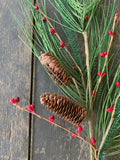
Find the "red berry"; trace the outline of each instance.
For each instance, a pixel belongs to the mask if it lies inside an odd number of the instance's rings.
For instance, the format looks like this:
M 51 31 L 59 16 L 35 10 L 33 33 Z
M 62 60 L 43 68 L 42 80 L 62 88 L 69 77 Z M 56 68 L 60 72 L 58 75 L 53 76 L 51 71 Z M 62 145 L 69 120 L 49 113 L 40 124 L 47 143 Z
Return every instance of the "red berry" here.
M 15 104 L 15 99 L 14 98 L 10 98 L 9 101 L 10 103 Z
M 119 87 L 120 87 L 120 82 L 116 82 L 116 86 Z
M 72 133 L 71 135 L 72 137 L 76 137 L 76 135 Z
M 113 108 L 107 108 L 107 112 L 112 112 L 113 110 Z
M 52 122 L 54 122 L 54 116 L 49 116 L 49 123 Z
M 75 66 L 73 66 L 72 69 L 75 70 Z
M 21 98 L 17 97 L 15 99 L 15 103 L 19 103 L 20 99 Z
M 42 17 L 41 21 L 46 22 L 47 18 L 46 20 L 46 17 Z
M 117 13 L 114 15 L 118 18 L 119 17 L 119 13 Z
M 28 110 L 33 113 L 34 113 L 34 107 L 35 109 L 34 105 L 30 104 L 32 105 L 27 106 Z
M 78 135 L 81 131 L 82 133 L 82 127 L 80 126 L 77 127 Z
M 102 75 L 103 77 L 106 76 L 106 73 L 103 73 Z
M 96 75 L 101 76 L 101 72 L 100 71 L 96 73 L 98 74 Z
M 95 94 L 96 94 L 94 90 L 92 90 L 92 95 L 95 96 Z
M 116 36 L 116 33 L 114 32 L 113 31 L 112 36 Z
M 91 139 L 90 139 L 93 146 L 95 146 L 96 141 L 95 140 L 92 136 Z
M 39 7 L 37 6 L 33 7 L 36 9 L 34 10 L 39 10 Z
M 113 110 L 115 108 L 115 104 L 113 104 L 112 106 Z
M 113 34 L 111 30 L 110 31 L 109 29 L 108 34 L 112 36 Z
M 107 51 L 105 51 L 103 53 L 105 58 L 106 55 L 107 57 Z
M 60 42 L 60 48 L 62 48 L 66 45 L 65 44 L 64 42 Z
M 85 21 L 88 21 L 89 20 L 89 16 L 85 16 Z
M 54 28 L 50 28 L 50 31 L 53 35 L 55 32 Z
M 102 57 L 105 57 L 104 53 L 100 53 L 101 58 Z

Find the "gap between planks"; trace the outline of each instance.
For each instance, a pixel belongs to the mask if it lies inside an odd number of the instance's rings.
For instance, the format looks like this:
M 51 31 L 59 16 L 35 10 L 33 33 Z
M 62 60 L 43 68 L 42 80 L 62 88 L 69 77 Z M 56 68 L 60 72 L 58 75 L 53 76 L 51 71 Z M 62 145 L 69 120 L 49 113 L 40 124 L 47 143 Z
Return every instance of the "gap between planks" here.
M 36 62 L 36 58 L 33 53 L 33 49 L 31 48 L 32 55 L 31 58 L 31 74 L 30 89 L 30 104 L 35 104 L 35 76 Z M 33 142 L 34 126 L 34 116 L 31 114 L 29 114 L 29 117 L 28 124 L 29 122 L 28 126 L 29 130 L 28 131 L 28 160 L 32 160 L 33 158 Z M 32 43 L 35 44 L 34 39 L 33 27 L 31 30 L 32 33 L 31 34 L 33 39 Z M 32 16 L 33 26 L 35 25 L 35 21 L 34 20 Z M 37 0 L 33 0 L 33 4 L 35 5 L 36 1 Z

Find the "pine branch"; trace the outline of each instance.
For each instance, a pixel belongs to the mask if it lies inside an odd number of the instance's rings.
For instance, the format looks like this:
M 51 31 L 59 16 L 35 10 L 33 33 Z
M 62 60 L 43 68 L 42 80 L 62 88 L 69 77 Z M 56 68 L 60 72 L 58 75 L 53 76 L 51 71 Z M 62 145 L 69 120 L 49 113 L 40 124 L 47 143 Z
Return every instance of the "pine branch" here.
M 78 69 L 81 75 L 83 86 L 85 92 L 86 90 L 86 89 L 84 77 L 81 69 L 76 62 L 72 55 L 66 47 L 65 45 L 64 47 L 65 51 L 68 53 L 71 58 Z M 61 43 L 62 41 L 62 40 L 57 32 L 55 32 L 55 34 L 60 41 Z M 54 29 L 54 28 L 50 21 L 47 19 L 48 22 L 50 26 Z M 39 8 L 39 11 L 44 15 L 45 15 L 43 11 Z

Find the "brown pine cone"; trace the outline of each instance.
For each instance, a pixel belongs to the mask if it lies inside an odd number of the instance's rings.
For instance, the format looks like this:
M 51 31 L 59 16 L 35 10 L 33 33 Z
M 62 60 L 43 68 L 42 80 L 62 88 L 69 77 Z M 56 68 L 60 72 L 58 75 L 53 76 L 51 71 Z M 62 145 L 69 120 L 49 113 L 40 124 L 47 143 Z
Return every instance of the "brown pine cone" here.
M 55 82 L 59 83 L 58 84 L 63 86 L 68 85 L 71 83 L 71 79 L 67 72 L 65 70 L 61 65 L 57 59 L 52 55 L 48 52 L 44 53 L 42 53 L 40 57 L 41 61 L 41 62 L 45 67 L 46 69 L 49 73 Z
M 40 96 L 40 100 L 41 104 L 45 105 L 46 108 L 50 111 L 59 116 L 63 119 L 73 124 L 74 125 L 78 126 L 79 125 L 85 121 L 87 117 L 87 112 L 85 108 L 79 104 L 75 102 L 70 99 L 66 98 L 65 96 L 61 96 L 56 94 L 45 93 Z

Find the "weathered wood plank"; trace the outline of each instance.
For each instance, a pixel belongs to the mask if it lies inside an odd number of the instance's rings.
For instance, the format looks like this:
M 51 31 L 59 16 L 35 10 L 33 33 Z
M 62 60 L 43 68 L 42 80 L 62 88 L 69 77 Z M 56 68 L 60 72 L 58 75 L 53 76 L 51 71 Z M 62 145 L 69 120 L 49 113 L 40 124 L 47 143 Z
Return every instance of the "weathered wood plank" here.
M 77 138 L 74 138 L 69 134 L 63 130 L 56 127 L 46 122 L 35 117 L 34 120 L 34 137 L 33 142 L 34 140 L 33 149 L 33 160 L 38 160 L 36 159 L 45 160 L 60 160 L 64 159 L 65 160 L 88 160 L 89 158 L 89 146 Z M 36 74 L 35 103 L 35 111 L 41 115 L 47 117 L 47 118 L 52 114 L 44 108 L 40 103 L 40 95 L 45 92 L 56 93 L 60 94 L 60 93 L 55 85 L 46 73 L 40 63 L 37 60 L 36 70 Z M 77 128 L 68 123 L 63 120 L 62 120 L 55 116 L 55 122 L 57 122 L 65 127 L 66 127 L 74 132 L 75 132 Z M 86 138 L 87 136 L 85 130 L 86 132 L 86 126 L 87 125 L 83 124 L 84 131 L 81 135 Z
M 30 87 L 31 67 L 31 56 L 30 52 L 25 46 L 18 38 L 18 34 L 22 34 L 17 24 L 10 13 L 7 7 L 7 5 L 8 5 L 15 15 L 21 18 L 22 13 L 19 9 L 18 1 L 14 0 L 11 1 L 7 0 L 1 0 L 0 3 L 0 160 L 27 160 L 28 144 L 28 114 L 22 112 L 17 109 L 11 104 L 9 102 L 9 98 L 18 96 L 21 98 L 20 103 L 20 105 L 27 105 L 29 104 L 30 92 Z

